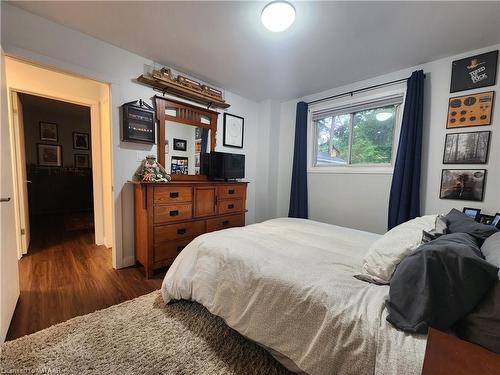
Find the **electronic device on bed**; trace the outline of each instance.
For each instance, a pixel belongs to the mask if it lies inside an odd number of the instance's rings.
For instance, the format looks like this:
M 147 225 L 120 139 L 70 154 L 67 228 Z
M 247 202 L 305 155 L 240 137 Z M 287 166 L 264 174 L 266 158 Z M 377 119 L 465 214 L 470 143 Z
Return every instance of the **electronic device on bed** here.
M 209 152 L 211 153 L 202 154 L 201 167 L 201 173 L 208 175 L 209 180 L 233 180 L 245 177 L 245 155 L 219 152 Z
M 454 128 L 489 125 L 491 124 L 491 118 L 494 94 L 494 91 L 485 92 L 450 98 L 449 101 L 447 128 Z
M 491 225 L 495 226 L 498 229 L 500 229 L 500 213 L 496 213 L 490 224 Z

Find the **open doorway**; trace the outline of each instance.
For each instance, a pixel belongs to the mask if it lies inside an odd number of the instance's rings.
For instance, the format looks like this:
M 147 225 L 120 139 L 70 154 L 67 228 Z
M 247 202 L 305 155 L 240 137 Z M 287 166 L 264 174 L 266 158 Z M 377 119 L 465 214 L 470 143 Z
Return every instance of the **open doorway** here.
M 91 133 L 90 107 L 23 93 L 12 93 L 17 96 L 17 114 L 21 140 L 24 145 L 24 153 L 20 153 L 18 162 L 26 168 L 27 207 L 29 220 L 24 229 L 24 237 L 30 246 L 25 245 L 29 252 L 42 251 L 54 246 L 64 244 L 66 240 L 76 237 L 84 237 L 93 240 L 94 232 L 94 222 Z

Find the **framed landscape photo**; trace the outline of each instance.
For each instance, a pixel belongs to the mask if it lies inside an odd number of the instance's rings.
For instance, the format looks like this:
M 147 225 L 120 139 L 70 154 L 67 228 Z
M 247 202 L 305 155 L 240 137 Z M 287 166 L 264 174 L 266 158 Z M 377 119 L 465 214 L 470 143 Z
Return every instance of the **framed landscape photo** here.
M 37 151 L 38 165 L 42 166 L 55 167 L 62 167 L 62 145 L 42 144 L 37 144 Z
M 487 171 L 484 169 L 443 169 L 441 178 L 440 197 L 442 199 L 449 199 L 475 201 L 483 201 L 486 176 Z
M 57 142 L 58 140 L 58 127 L 56 123 L 43 122 L 41 121 L 39 122 L 40 130 L 40 141 Z
M 89 150 L 89 134 L 87 133 L 73 132 L 73 149 Z
M 450 90 L 451 93 L 455 92 L 496 85 L 496 81 L 498 50 L 497 50 L 458 60 L 452 62 L 452 70 Z
M 75 168 L 90 168 L 89 154 L 74 154 L 74 164 Z
M 244 118 L 239 116 L 233 115 L 228 113 L 224 113 L 223 130 L 223 145 L 225 146 L 237 148 L 243 148 L 244 122 Z
M 181 139 L 173 138 L 173 149 L 179 151 L 187 151 L 187 141 L 183 139 Z
M 488 159 L 491 131 L 479 131 L 477 132 L 451 133 L 446 134 L 443 160 L 443 164 L 486 164 Z

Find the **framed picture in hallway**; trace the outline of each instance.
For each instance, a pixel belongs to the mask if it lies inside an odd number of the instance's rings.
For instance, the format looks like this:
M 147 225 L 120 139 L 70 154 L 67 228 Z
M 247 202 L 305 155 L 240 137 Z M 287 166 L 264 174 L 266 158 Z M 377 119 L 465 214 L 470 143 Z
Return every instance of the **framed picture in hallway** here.
M 74 164 L 75 168 L 90 168 L 89 154 L 74 154 Z
M 39 121 L 40 131 L 40 141 L 57 142 L 58 140 L 58 127 L 56 123 L 51 123 Z
M 38 144 L 37 149 L 38 165 L 42 166 L 57 167 L 62 167 L 62 145 L 42 144 Z
M 449 199 L 475 201 L 483 201 L 487 169 L 443 169 L 442 172 L 440 194 L 440 199 Z
M 86 133 L 73 132 L 73 148 L 76 149 L 89 150 L 89 135 L 90 134 Z

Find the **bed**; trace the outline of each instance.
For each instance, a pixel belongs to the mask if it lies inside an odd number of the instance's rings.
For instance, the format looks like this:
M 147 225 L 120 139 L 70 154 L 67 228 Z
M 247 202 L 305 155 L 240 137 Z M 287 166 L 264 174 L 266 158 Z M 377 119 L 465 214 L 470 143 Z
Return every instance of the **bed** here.
M 387 312 L 384 306 L 390 287 L 370 284 L 356 279 L 352 276 L 360 272 L 362 257 L 369 247 L 380 235 L 303 219 L 279 218 L 257 224 L 210 233 L 197 237 L 180 254 L 170 268 L 162 284 L 162 294 L 166 303 L 182 299 L 195 301 L 206 307 L 212 314 L 222 317 L 230 327 L 266 348 L 289 369 L 309 374 L 329 374 L 386 375 L 395 374 L 416 375 L 421 373 L 427 335 L 413 335 L 397 330 L 386 321 Z

